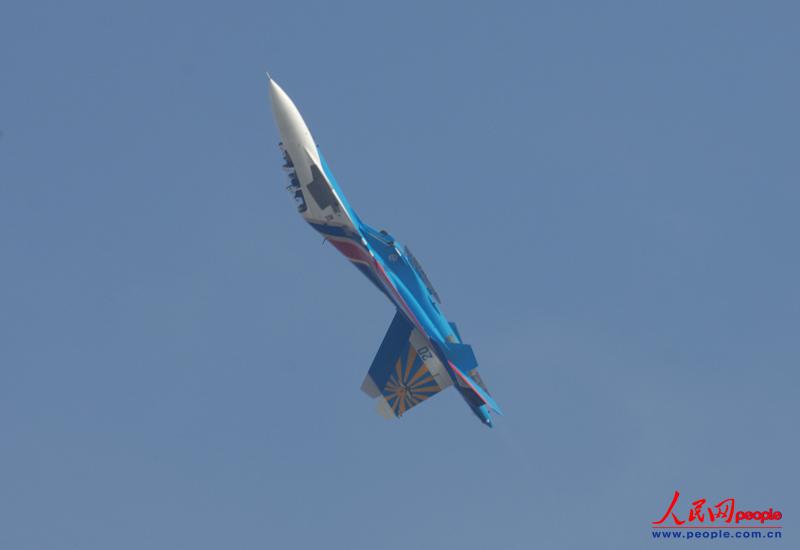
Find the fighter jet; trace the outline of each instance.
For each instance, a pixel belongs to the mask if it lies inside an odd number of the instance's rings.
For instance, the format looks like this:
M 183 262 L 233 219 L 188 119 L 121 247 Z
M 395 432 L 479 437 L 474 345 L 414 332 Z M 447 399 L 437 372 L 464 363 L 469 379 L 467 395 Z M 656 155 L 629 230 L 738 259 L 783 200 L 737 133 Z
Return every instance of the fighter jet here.
M 487 426 L 492 427 L 490 409 L 502 415 L 501 410 L 489 393 L 477 370 L 478 365 L 471 346 L 463 343 L 456 325 L 448 321 L 440 308 L 440 300 L 419 262 L 410 251 L 385 230 L 377 230 L 361 220 L 344 196 L 295 104 L 273 79 L 268 77 L 272 111 L 281 137 L 280 147 L 289 181 L 288 190 L 304 220 L 350 261 L 396 307 L 396 313 L 368 371 L 361 388 L 370 397 L 378 399 L 378 409 L 387 417 L 400 417 L 414 407 L 450 386 L 454 386 L 475 415 Z

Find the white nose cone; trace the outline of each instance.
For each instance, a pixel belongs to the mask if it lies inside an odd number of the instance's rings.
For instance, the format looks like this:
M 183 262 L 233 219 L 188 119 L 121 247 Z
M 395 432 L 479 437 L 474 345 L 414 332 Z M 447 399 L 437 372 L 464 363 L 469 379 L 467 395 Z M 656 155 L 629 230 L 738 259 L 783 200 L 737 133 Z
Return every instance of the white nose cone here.
M 279 87 L 275 81 L 269 78 L 269 89 L 272 111 L 284 146 L 294 164 L 299 179 L 304 183 L 310 182 L 312 178 L 309 162 L 313 162 L 319 167 L 321 163 L 315 144 L 310 132 L 296 106 L 285 92 Z

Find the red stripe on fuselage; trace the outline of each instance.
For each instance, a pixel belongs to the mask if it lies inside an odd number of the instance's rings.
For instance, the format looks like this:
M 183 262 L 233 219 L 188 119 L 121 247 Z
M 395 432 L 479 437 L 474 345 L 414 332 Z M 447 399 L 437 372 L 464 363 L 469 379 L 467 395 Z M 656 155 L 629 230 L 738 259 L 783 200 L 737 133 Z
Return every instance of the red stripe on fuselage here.
M 363 247 L 349 239 L 340 239 L 333 237 L 328 237 L 328 241 L 338 250 L 350 260 L 354 262 L 364 263 L 371 266 L 372 256 Z
M 387 288 L 392 294 L 398 302 L 398 304 L 416 327 L 422 334 L 427 336 L 427 334 L 412 311 L 385 272 L 381 264 L 361 245 L 350 239 L 333 237 L 328 237 L 327 240 L 349 260 L 353 262 L 362 263 L 368 265 L 379 275 Z

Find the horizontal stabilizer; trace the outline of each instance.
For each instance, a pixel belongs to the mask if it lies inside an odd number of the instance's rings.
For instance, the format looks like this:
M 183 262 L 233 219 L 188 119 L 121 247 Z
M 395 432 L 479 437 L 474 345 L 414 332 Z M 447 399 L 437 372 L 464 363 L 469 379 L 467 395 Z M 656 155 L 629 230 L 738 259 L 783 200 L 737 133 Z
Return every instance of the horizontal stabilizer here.
M 484 388 L 483 388 L 473 379 L 462 371 L 451 362 L 450 366 L 452 370 L 456 375 L 459 380 L 461 387 L 470 390 L 482 401 L 498 414 L 502 416 L 503 413 L 499 406 Z
M 449 363 L 451 369 L 459 380 L 459 386 L 464 389 L 468 389 L 479 399 L 500 415 L 504 414 L 497 404 L 487 391 L 483 382 L 477 371 L 478 364 L 471 346 L 466 344 L 448 343 L 446 347 L 443 351 Z

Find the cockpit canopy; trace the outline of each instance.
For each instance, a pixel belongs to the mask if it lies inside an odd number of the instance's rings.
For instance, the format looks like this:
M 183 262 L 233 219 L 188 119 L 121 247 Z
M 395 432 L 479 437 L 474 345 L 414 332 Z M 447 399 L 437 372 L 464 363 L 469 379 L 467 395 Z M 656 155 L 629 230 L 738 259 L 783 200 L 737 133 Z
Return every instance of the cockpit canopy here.
M 393 245 L 394 243 L 394 238 L 389 234 L 387 230 L 383 229 L 379 230 L 380 238 L 384 241 L 389 245 Z
M 419 262 L 407 246 L 406 245 L 404 252 L 409 261 L 422 280 L 431 296 L 440 304 L 441 300 L 438 294 L 434 288 L 427 275 Z
M 401 243 L 397 242 L 385 229 L 377 230 L 365 224 L 361 227 L 363 227 L 366 232 L 368 240 L 373 239 L 373 244 L 379 244 L 386 248 L 384 252 L 390 260 L 396 261 L 399 255 L 404 256 L 413 269 L 419 276 L 431 296 L 436 302 L 441 303 L 439 296 L 421 265 L 415 257 L 408 247 L 403 247 L 403 252 L 400 251 Z

